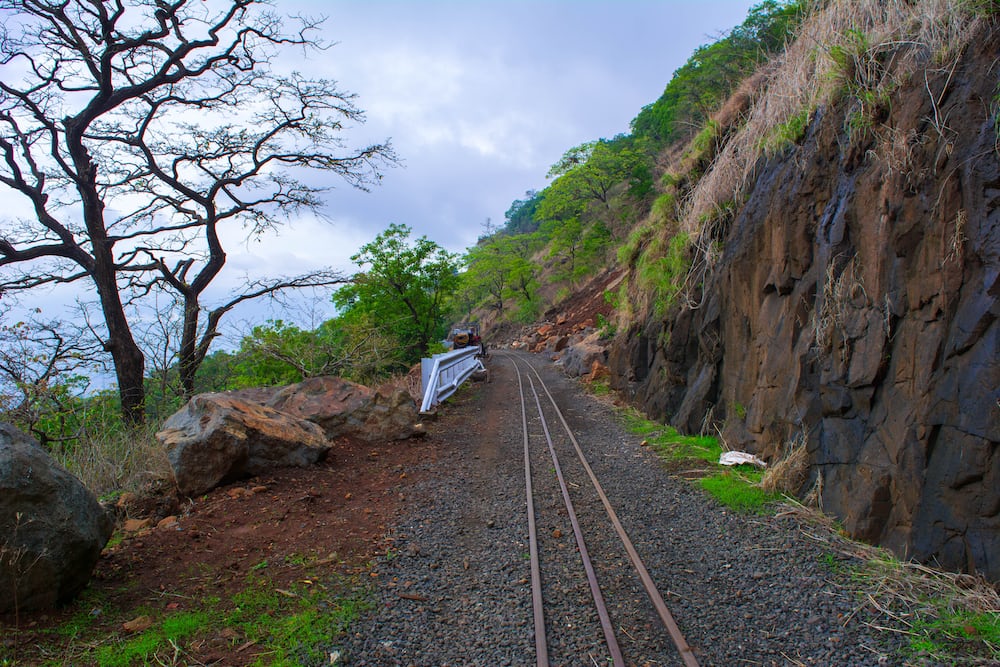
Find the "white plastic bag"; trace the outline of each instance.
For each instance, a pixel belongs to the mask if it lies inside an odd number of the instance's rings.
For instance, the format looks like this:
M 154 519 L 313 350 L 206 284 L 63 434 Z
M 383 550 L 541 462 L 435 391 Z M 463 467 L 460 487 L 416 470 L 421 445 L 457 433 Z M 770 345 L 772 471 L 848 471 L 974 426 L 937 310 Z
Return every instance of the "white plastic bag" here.
M 751 464 L 762 468 L 766 467 L 766 463 L 754 455 L 746 452 L 732 451 L 722 452 L 719 461 L 720 465 L 731 466 L 745 464 Z

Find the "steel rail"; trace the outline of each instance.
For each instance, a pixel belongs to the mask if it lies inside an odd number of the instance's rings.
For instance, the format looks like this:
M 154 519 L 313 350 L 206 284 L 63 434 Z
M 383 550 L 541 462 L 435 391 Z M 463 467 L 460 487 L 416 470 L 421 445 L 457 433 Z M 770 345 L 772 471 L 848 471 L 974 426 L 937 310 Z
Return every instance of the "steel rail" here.
M 540 420 L 551 456 L 565 505 L 574 533 L 579 552 L 583 562 L 594 601 L 608 648 L 614 667 L 625 667 L 625 662 L 614 631 L 606 605 L 604 601 L 576 514 L 561 468 L 542 409 L 540 399 L 530 375 L 528 376 L 529 384 L 535 400 Z
M 533 366 L 529 363 L 527 365 L 538 379 L 539 383 L 549 399 L 597 493 L 631 560 L 650 599 L 685 663 L 689 667 L 698 667 L 698 662 L 671 614 L 650 575 L 618 517 L 562 413 L 541 377 Z M 534 392 L 534 383 L 528 378 Z
M 533 614 L 535 637 L 536 663 L 537 667 L 549 667 L 542 590 L 535 513 L 533 499 L 533 491 L 531 469 L 528 425 L 525 399 L 522 378 L 516 363 L 512 359 L 515 369 L 520 397 L 524 451 L 524 468 L 526 484 L 526 498 L 528 521 Z

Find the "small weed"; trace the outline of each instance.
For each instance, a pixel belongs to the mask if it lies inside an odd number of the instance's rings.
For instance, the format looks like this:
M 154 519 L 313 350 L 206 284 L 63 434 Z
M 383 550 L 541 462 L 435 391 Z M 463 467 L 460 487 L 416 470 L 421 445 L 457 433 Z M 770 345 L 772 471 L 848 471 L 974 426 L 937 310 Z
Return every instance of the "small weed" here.
M 711 463 L 717 463 L 722 452 L 717 438 L 710 436 L 688 436 L 680 434 L 675 428 L 646 419 L 634 411 L 624 411 L 623 420 L 628 431 L 645 439 L 648 445 L 663 458 L 676 461 L 693 459 Z
M 175 652 L 180 641 L 196 633 L 209 622 L 209 615 L 205 612 L 179 612 L 165 617 L 159 624 L 120 644 L 103 646 L 98 649 L 95 656 L 99 667 L 128 667 L 138 662 L 142 664 L 170 664 L 157 657 L 161 652 Z
M 607 317 L 600 313 L 596 314 L 596 328 L 602 332 L 602 337 L 609 338 L 614 336 L 616 332 L 616 327 Z
M 773 157 L 779 155 L 792 146 L 798 144 L 805 136 L 812 114 L 812 109 L 805 107 L 782 123 L 776 126 L 764 137 L 759 141 L 758 148 L 768 156 Z
M 263 570 L 267 568 L 269 565 L 268 561 L 265 559 L 254 565 L 249 568 L 252 572 Z
M 752 513 L 766 513 L 768 505 L 776 501 L 780 496 L 766 493 L 758 486 L 760 473 L 750 466 L 737 466 L 748 470 L 736 470 L 724 471 L 701 479 L 700 484 L 708 493 L 725 506 L 738 511 Z
M 289 554 L 284 557 L 284 564 L 288 566 L 297 567 L 303 567 L 309 564 L 313 560 L 310 556 L 299 554 Z
M 124 541 L 125 537 L 125 532 L 121 530 L 116 530 L 109 539 L 105 546 L 105 549 L 112 549 L 118 546 Z

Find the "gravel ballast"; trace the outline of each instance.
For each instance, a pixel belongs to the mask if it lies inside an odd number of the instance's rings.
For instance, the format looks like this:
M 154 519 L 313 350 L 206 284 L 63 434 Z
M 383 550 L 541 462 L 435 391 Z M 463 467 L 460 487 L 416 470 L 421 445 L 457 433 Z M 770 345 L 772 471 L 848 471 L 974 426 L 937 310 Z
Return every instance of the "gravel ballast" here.
M 763 516 L 738 514 L 719 506 L 691 481 L 671 475 L 639 438 L 626 432 L 614 408 L 586 393 L 542 356 L 497 352 L 489 363 L 491 380 L 464 388 L 444 405 L 428 436 L 442 440 L 439 459 L 410 493 L 414 511 L 393 529 L 391 550 L 377 565 L 376 603 L 333 648 L 341 665 L 490 666 L 535 665 L 521 411 L 514 362 L 535 367 L 557 402 L 615 510 L 701 665 L 901 665 L 894 634 L 873 629 L 874 619 L 848 586 L 846 567 L 830 568 L 830 562 L 843 560 L 821 533 L 790 513 Z M 528 381 L 522 376 L 527 409 L 549 657 L 552 665 L 610 665 L 610 660 Z M 619 644 L 629 666 L 683 664 L 633 570 L 632 565 L 543 390 L 536 388 Z

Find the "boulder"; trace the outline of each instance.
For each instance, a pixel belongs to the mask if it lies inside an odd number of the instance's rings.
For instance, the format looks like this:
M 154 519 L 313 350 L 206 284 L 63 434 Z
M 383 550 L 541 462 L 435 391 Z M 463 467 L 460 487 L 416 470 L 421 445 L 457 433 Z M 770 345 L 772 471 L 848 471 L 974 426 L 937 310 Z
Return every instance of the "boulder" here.
M 337 377 L 316 377 L 283 388 L 267 403 L 270 407 L 319 425 L 328 438 L 348 435 L 367 441 L 399 440 L 414 436 L 417 419 L 416 405 L 406 390 L 397 388 L 384 393 Z
M 594 382 L 611 378 L 610 377 L 610 370 L 607 365 L 596 359 L 591 363 L 589 374 L 584 379 L 588 382 Z
M 594 333 L 580 341 L 565 348 L 561 359 L 564 372 L 571 377 L 578 377 L 590 373 L 595 362 L 606 365 L 608 357 L 607 348 L 599 343 L 599 334 Z
M 90 491 L 76 478 L 55 462 L 37 442 L 9 424 L 0 423 L 0 613 L 51 608 L 69 602 L 85 587 L 103 548 L 113 532 L 113 521 Z
M 264 473 L 276 467 L 304 467 L 323 460 L 330 448 L 320 427 L 310 422 L 267 406 L 224 393 L 198 394 L 165 422 L 156 437 L 165 447 L 180 493 L 190 496 L 201 494 L 217 486 L 240 478 Z

